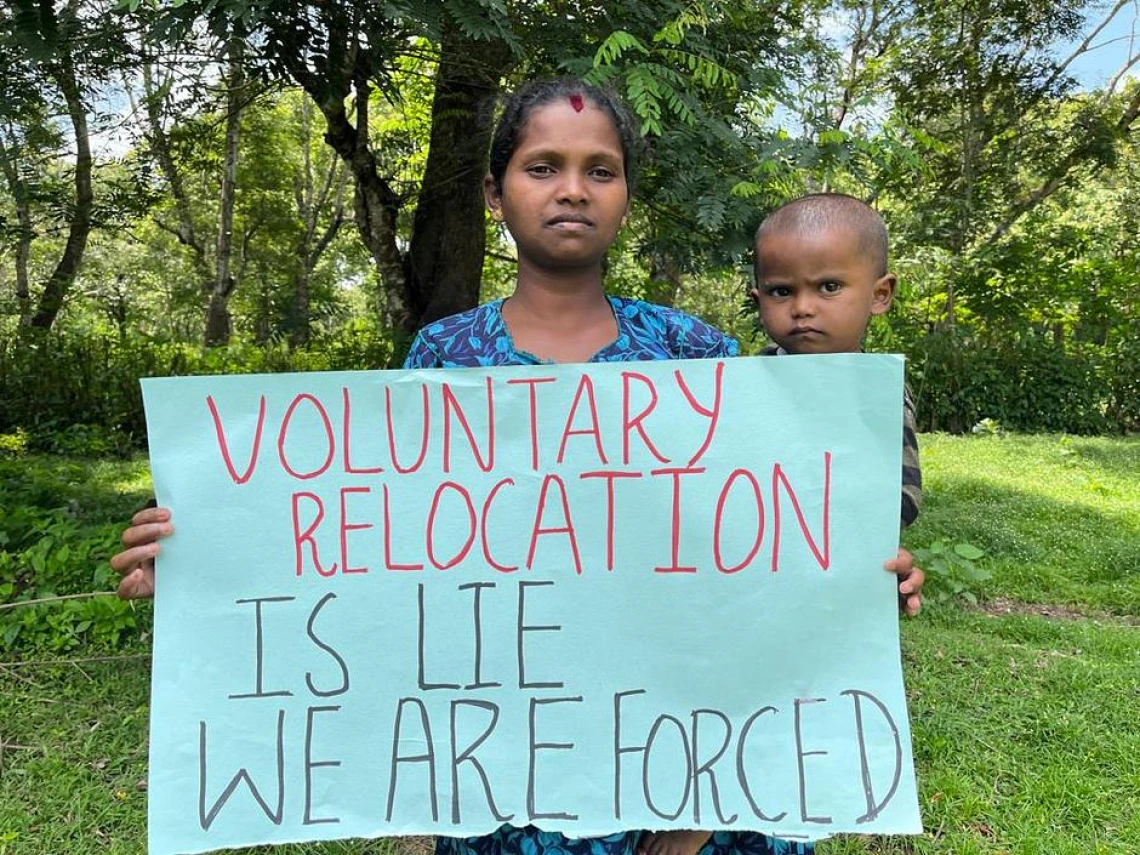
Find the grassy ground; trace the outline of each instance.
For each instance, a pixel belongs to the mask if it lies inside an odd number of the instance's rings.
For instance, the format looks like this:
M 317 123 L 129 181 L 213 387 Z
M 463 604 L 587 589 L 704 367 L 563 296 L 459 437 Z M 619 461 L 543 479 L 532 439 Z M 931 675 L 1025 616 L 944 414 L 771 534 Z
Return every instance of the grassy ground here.
M 917 548 L 937 539 L 975 544 L 988 552 L 982 562 L 994 577 L 981 588 L 982 608 L 934 607 L 903 627 L 914 744 L 926 834 L 917 838 L 842 838 L 819 846 L 821 855 L 856 853 L 1140 853 L 1140 441 L 1046 437 L 926 437 L 922 438 L 927 501 L 921 521 L 907 533 L 907 544 Z M 47 666 L 13 661 L 0 666 L 0 855 L 120 855 L 145 851 L 145 744 L 149 666 L 144 644 L 134 644 L 121 659 Z M 62 462 L 57 470 L 67 473 L 84 502 L 119 513 L 138 502 L 141 486 L 137 464 L 101 465 L 86 471 Z M 274 855 L 356 855 L 423 851 L 428 842 L 420 840 L 278 847 Z M 84 658 L 99 651 L 76 650 L 68 658 Z

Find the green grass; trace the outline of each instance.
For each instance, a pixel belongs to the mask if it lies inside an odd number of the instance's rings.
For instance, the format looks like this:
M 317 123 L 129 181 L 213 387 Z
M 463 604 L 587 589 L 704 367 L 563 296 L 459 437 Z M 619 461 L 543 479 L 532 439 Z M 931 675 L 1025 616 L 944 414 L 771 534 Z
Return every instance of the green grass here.
M 925 436 L 922 443 L 927 500 L 921 520 L 906 536 L 912 548 L 940 539 L 975 544 L 988 552 L 981 562 L 994 576 L 981 590 L 983 601 L 1003 598 L 1000 611 L 939 606 L 904 624 L 903 642 L 925 835 L 911 838 L 845 837 L 820 845 L 820 855 L 935 853 L 1002 855 L 1087 853 L 1140 854 L 1140 440 L 1010 436 L 982 437 Z M 149 666 L 145 644 L 136 640 L 118 654 L 135 658 L 51 666 L 11 663 L 0 665 L 0 851 L 0 855 L 121 855 L 145 851 L 145 749 Z M 145 471 L 136 463 L 94 465 L 38 458 L 26 472 L 21 495 L 44 495 L 49 507 L 75 500 L 94 528 L 119 517 L 145 494 Z M 242 850 L 279 855 L 374 855 L 424 851 L 422 840 L 321 844 Z M 1021 603 L 1055 616 L 1005 612 Z M 29 484 L 27 472 L 39 472 L 44 484 Z
M 1068 605 L 1089 613 L 1103 612 L 1123 616 L 1140 616 L 1140 438 L 1123 439 L 1034 436 L 953 437 L 945 435 L 922 436 L 925 497 L 922 517 L 907 533 L 906 544 L 923 547 L 938 538 L 969 543 L 988 551 L 983 564 L 994 576 L 980 591 L 987 597 L 1006 596 L 1023 602 Z
M 904 627 L 904 647 L 914 746 L 927 837 L 883 845 L 860 840 L 828 848 L 827 852 L 1079 853 L 1140 852 L 1140 729 L 1135 725 L 1140 692 L 1140 628 L 1022 616 L 1000 617 L 941 608 Z
M 145 852 L 146 788 L 146 746 L 149 682 L 149 656 L 127 653 L 134 658 L 51 667 L 1 666 L 0 735 L 5 747 L 0 752 L 0 855 L 129 855 Z M 245 849 L 243 853 L 350 855 L 377 855 L 392 850 L 390 842 L 361 842 Z

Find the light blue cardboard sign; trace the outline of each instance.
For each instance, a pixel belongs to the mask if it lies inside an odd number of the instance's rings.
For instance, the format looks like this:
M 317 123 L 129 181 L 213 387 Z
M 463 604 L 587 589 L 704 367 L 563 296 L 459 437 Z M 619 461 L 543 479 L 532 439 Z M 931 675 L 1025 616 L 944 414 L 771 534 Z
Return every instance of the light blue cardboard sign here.
M 896 551 L 900 505 L 902 360 L 891 356 L 852 355 L 478 369 L 152 379 L 144 382 L 153 474 L 159 502 L 173 509 L 176 533 L 164 543 L 157 573 L 149 796 L 151 855 L 198 852 L 257 843 L 410 834 L 477 835 L 509 822 L 588 837 L 628 829 L 690 828 L 752 830 L 804 840 L 840 832 L 913 833 L 920 830 L 899 650 L 895 580 L 881 566 Z

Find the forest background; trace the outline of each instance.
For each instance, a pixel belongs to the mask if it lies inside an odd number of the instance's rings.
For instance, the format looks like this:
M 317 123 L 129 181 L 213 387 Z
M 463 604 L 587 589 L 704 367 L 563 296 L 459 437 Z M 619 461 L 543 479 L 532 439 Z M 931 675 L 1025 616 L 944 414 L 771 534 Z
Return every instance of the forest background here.
M 927 835 L 908 840 L 844 839 L 826 844 L 826 852 L 1140 853 L 1140 744 L 1136 729 L 1140 431 L 1140 85 L 1135 78 L 1137 2 L 1026 0 L 748 0 L 360 0 L 0 0 L 0 652 L 0 854 L 138 852 L 145 837 L 145 751 L 151 612 L 116 599 L 108 556 L 118 549 L 123 521 L 151 494 L 138 377 L 169 374 L 372 368 L 398 365 L 415 329 L 426 321 L 508 292 L 514 277 L 514 246 L 485 215 L 480 188 L 491 125 L 502 94 L 530 77 L 568 72 L 617 89 L 640 119 L 644 152 L 631 220 L 610 260 L 609 289 L 690 310 L 737 335 L 749 353 L 765 344 L 745 306 L 752 232 L 769 209 L 806 191 L 837 189 L 871 201 L 887 219 L 901 289 L 893 311 L 870 329 L 869 349 L 905 353 L 920 422 L 922 438 L 927 504 L 905 541 L 929 573 L 926 617 L 902 627 Z M 372 852 L 365 843 L 327 846 L 320 852 Z
M 1130 73 L 1140 54 L 1131 43 L 1135 4 L 1046 0 L 954 0 L 950 2 L 634 0 L 615 2 L 472 0 L 307 3 L 294 0 L 6 0 L 0 9 L 0 401 L 0 436 L 31 451 L 123 451 L 145 442 L 137 379 L 143 375 L 395 367 L 420 324 L 507 292 L 514 274 L 513 246 L 484 214 L 481 190 L 490 130 L 500 94 L 532 76 L 568 73 L 618 89 L 641 121 L 644 157 L 631 220 L 612 256 L 609 289 L 685 308 L 738 335 L 750 351 L 765 343 L 745 309 L 752 232 L 768 210 L 805 191 L 839 190 L 867 199 L 887 217 L 901 290 L 894 312 L 870 331 L 870 349 L 906 352 L 922 429 L 962 432 L 981 424 L 1026 431 L 1123 434 L 1140 428 L 1140 327 L 1135 323 L 1140 242 L 1139 85 Z M 1120 62 L 1093 87 L 1075 73 L 1096 51 Z

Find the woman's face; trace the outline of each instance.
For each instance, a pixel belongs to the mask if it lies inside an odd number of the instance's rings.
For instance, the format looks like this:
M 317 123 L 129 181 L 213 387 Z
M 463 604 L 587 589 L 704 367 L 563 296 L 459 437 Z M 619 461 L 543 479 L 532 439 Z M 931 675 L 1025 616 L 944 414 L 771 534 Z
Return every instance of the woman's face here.
M 629 202 L 620 137 L 608 113 L 579 98 L 545 104 L 531 111 L 503 175 L 501 192 L 497 192 L 490 177 L 485 186 L 488 205 L 505 223 L 517 245 L 520 264 L 545 269 L 576 269 L 600 265 L 617 234 Z

